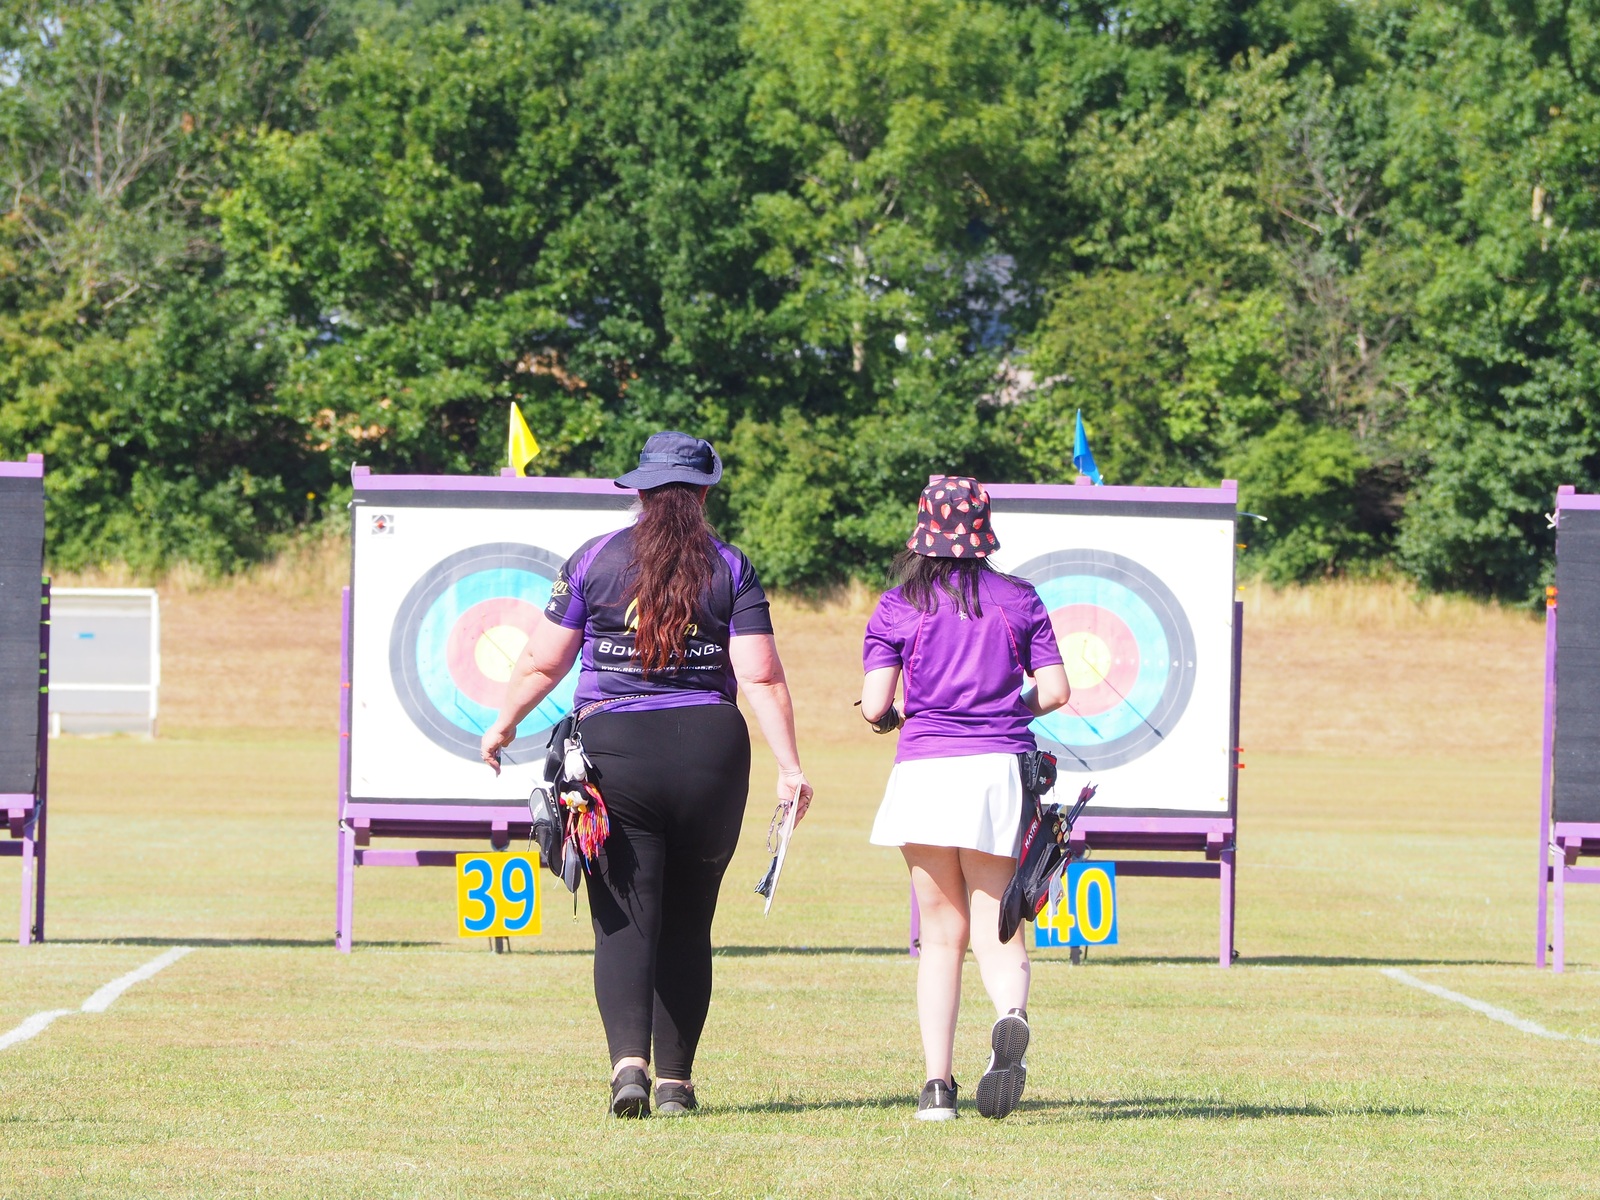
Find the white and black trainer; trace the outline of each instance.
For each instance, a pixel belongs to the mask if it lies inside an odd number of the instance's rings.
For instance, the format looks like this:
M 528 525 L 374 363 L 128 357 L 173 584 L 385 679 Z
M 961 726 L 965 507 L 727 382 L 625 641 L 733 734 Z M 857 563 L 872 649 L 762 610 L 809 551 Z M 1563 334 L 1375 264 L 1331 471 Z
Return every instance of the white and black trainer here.
M 1026 1066 L 1025 1055 L 1030 1039 L 1030 1031 L 1024 1009 L 1011 1009 L 996 1021 L 991 1032 L 992 1055 L 977 1088 L 976 1105 L 980 1115 L 990 1118 L 1002 1118 L 1014 1110 L 1020 1101 L 1026 1083 Z
M 953 1080 L 931 1079 L 925 1083 L 919 1098 L 916 1119 L 927 1121 L 941 1121 L 954 1119 L 958 1116 L 957 1107 L 957 1086 Z

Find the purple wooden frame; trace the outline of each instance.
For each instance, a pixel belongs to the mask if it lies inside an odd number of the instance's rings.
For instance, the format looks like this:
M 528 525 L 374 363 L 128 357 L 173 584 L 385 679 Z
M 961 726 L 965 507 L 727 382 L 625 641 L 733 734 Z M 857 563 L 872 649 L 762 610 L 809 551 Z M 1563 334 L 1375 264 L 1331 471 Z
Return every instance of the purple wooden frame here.
M 531 826 L 527 806 L 472 802 L 457 804 L 401 804 L 352 800 L 350 794 L 351 745 L 352 603 L 350 586 L 342 595 L 341 670 L 335 946 L 345 954 L 353 947 L 354 876 L 357 866 L 454 867 L 454 851 L 371 849 L 371 838 L 488 840 L 494 850 L 505 850 L 514 838 L 527 839 Z M 625 495 L 610 479 L 519 477 L 506 468 L 499 476 L 373 475 L 368 467 L 352 467 L 352 482 L 357 493 L 434 491 L 468 493 L 502 492 Z
M 1228 816 L 1098 815 L 1086 811 L 1075 824 L 1069 844 L 1079 850 L 1183 852 L 1204 854 L 1203 861 L 1159 859 L 1112 859 L 1118 876 L 1214 878 L 1219 881 L 1219 965 L 1229 967 L 1235 958 L 1237 784 L 1240 765 L 1239 733 L 1243 603 L 1235 599 L 1231 666 L 1229 796 Z M 1218 488 L 1090 487 L 1082 480 L 1070 485 L 990 484 L 987 489 L 993 499 L 1049 499 L 1070 501 L 1165 503 L 1237 505 L 1237 484 L 1226 480 Z M 910 953 L 917 956 L 920 936 L 920 918 L 914 893 L 911 900 Z
M 1555 821 L 1553 810 L 1553 763 L 1556 723 L 1556 650 L 1559 596 L 1552 587 L 1547 593 L 1545 652 L 1546 662 L 1543 725 L 1535 962 L 1540 969 L 1550 964 L 1557 974 L 1565 971 L 1565 888 L 1567 884 L 1600 883 L 1600 868 L 1579 866 L 1583 857 L 1600 857 L 1600 823 Z M 1558 488 L 1555 515 L 1558 524 L 1562 510 L 1600 510 L 1600 495 L 1578 493 L 1571 485 Z
M 34 792 L 0 794 L 0 810 L 4 815 L 9 837 L 0 843 L 0 857 L 17 857 L 22 861 L 18 943 L 23 946 L 45 938 L 47 856 L 48 722 L 50 587 L 48 579 L 41 581 L 40 640 L 40 676 L 38 705 L 37 766 Z M 0 477 L 43 478 L 43 455 L 30 453 L 26 462 L 0 462 Z

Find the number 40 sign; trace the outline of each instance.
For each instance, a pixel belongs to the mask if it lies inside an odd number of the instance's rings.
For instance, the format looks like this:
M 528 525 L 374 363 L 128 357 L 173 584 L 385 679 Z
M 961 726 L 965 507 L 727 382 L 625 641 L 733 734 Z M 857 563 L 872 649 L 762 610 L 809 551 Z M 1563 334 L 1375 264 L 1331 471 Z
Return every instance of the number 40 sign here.
M 1052 882 L 1048 901 L 1035 920 L 1035 947 L 1112 945 L 1117 943 L 1116 880 L 1114 863 L 1079 860 L 1069 863 L 1065 873 Z
M 497 937 L 537 935 L 541 933 L 542 912 L 538 882 L 539 857 L 536 849 L 529 852 L 458 853 L 456 858 L 458 915 L 458 933 L 464 937 Z

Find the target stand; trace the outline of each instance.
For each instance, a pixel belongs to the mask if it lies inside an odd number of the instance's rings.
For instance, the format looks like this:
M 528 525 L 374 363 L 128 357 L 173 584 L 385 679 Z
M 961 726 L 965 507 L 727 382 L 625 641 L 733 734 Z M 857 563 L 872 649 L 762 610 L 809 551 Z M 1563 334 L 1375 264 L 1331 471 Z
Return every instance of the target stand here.
M 347 954 L 352 948 L 355 868 L 366 866 L 455 867 L 456 850 L 375 848 L 372 839 L 465 841 L 501 850 L 529 834 L 528 794 L 539 781 L 549 731 L 572 707 L 577 669 L 520 724 L 498 777 L 479 760 L 480 739 L 497 714 L 512 667 L 542 614 L 562 564 L 585 540 L 628 525 L 635 495 L 601 479 L 376 475 L 358 466 L 352 470 L 352 583 L 344 592 L 341 679 L 336 947 Z
M 1097 784 L 1097 795 L 1074 824 L 1070 846 L 1081 853 L 1158 852 L 1162 857 L 1114 858 L 1115 875 L 1216 879 L 1219 884 L 1219 963 L 1227 967 L 1234 959 L 1237 791 L 1242 615 L 1234 581 L 1236 485 L 1230 480 L 1215 488 L 1094 487 L 1080 485 L 989 485 L 994 527 L 1003 545 L 995 566 L 1033 583 L 1050 614 L 1073 692 L 1066 707 L 1032 723 L 1037 744 L 1057 757 L 1059 796 L 1069 803 L 1085 783 Z M 912 948 L 915 952 L 920 925 L 913 897 Z
M 1600 883 L 1600 866 L 1583 866 L 1582 859 L 1600 859 L 1600 495 L 1578 494 L 1573 486 L 1562 486 L 1556 497 L 1555 585 L 1547 589 L 1546 628 L 1546 667 L 1541 785 L 1535 964 L 1565 971 L 1565 891 L 1568 884 Z
M 0 462 L 0 812 L 4 818 L 7 836 L 0 843 L 0 857 L 19 857 L 21 866 L 19 945 L 45 939 L 50 586 L 43 576 L 44 526 L 43 456 L 34 453 L 23 463 Z

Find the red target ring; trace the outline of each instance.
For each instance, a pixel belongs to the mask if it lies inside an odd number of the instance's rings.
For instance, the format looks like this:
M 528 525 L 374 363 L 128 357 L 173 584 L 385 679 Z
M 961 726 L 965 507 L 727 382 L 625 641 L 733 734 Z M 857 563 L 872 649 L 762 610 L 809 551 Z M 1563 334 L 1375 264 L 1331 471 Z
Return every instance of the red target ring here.
M 1051 611 L 1049 615 L 1067 666 L 1072 690 L 1072 708 L 1079 716 L 1088 717 L 1108 711 L 1123 703 L 1135 685 L 1140 667 L 1140 652 L 1136 636 L 1126 623 L 1112 611 L 1098 604 L 1067 604 Z
M 541 609 L 518 597 L 497 597 L 474 604 L 459 616 L 449 632 L 446 648 L 446 663 L 453 682 L 467 696 L 486 707 L 499 708 L 511 669 L 541 615 Z

